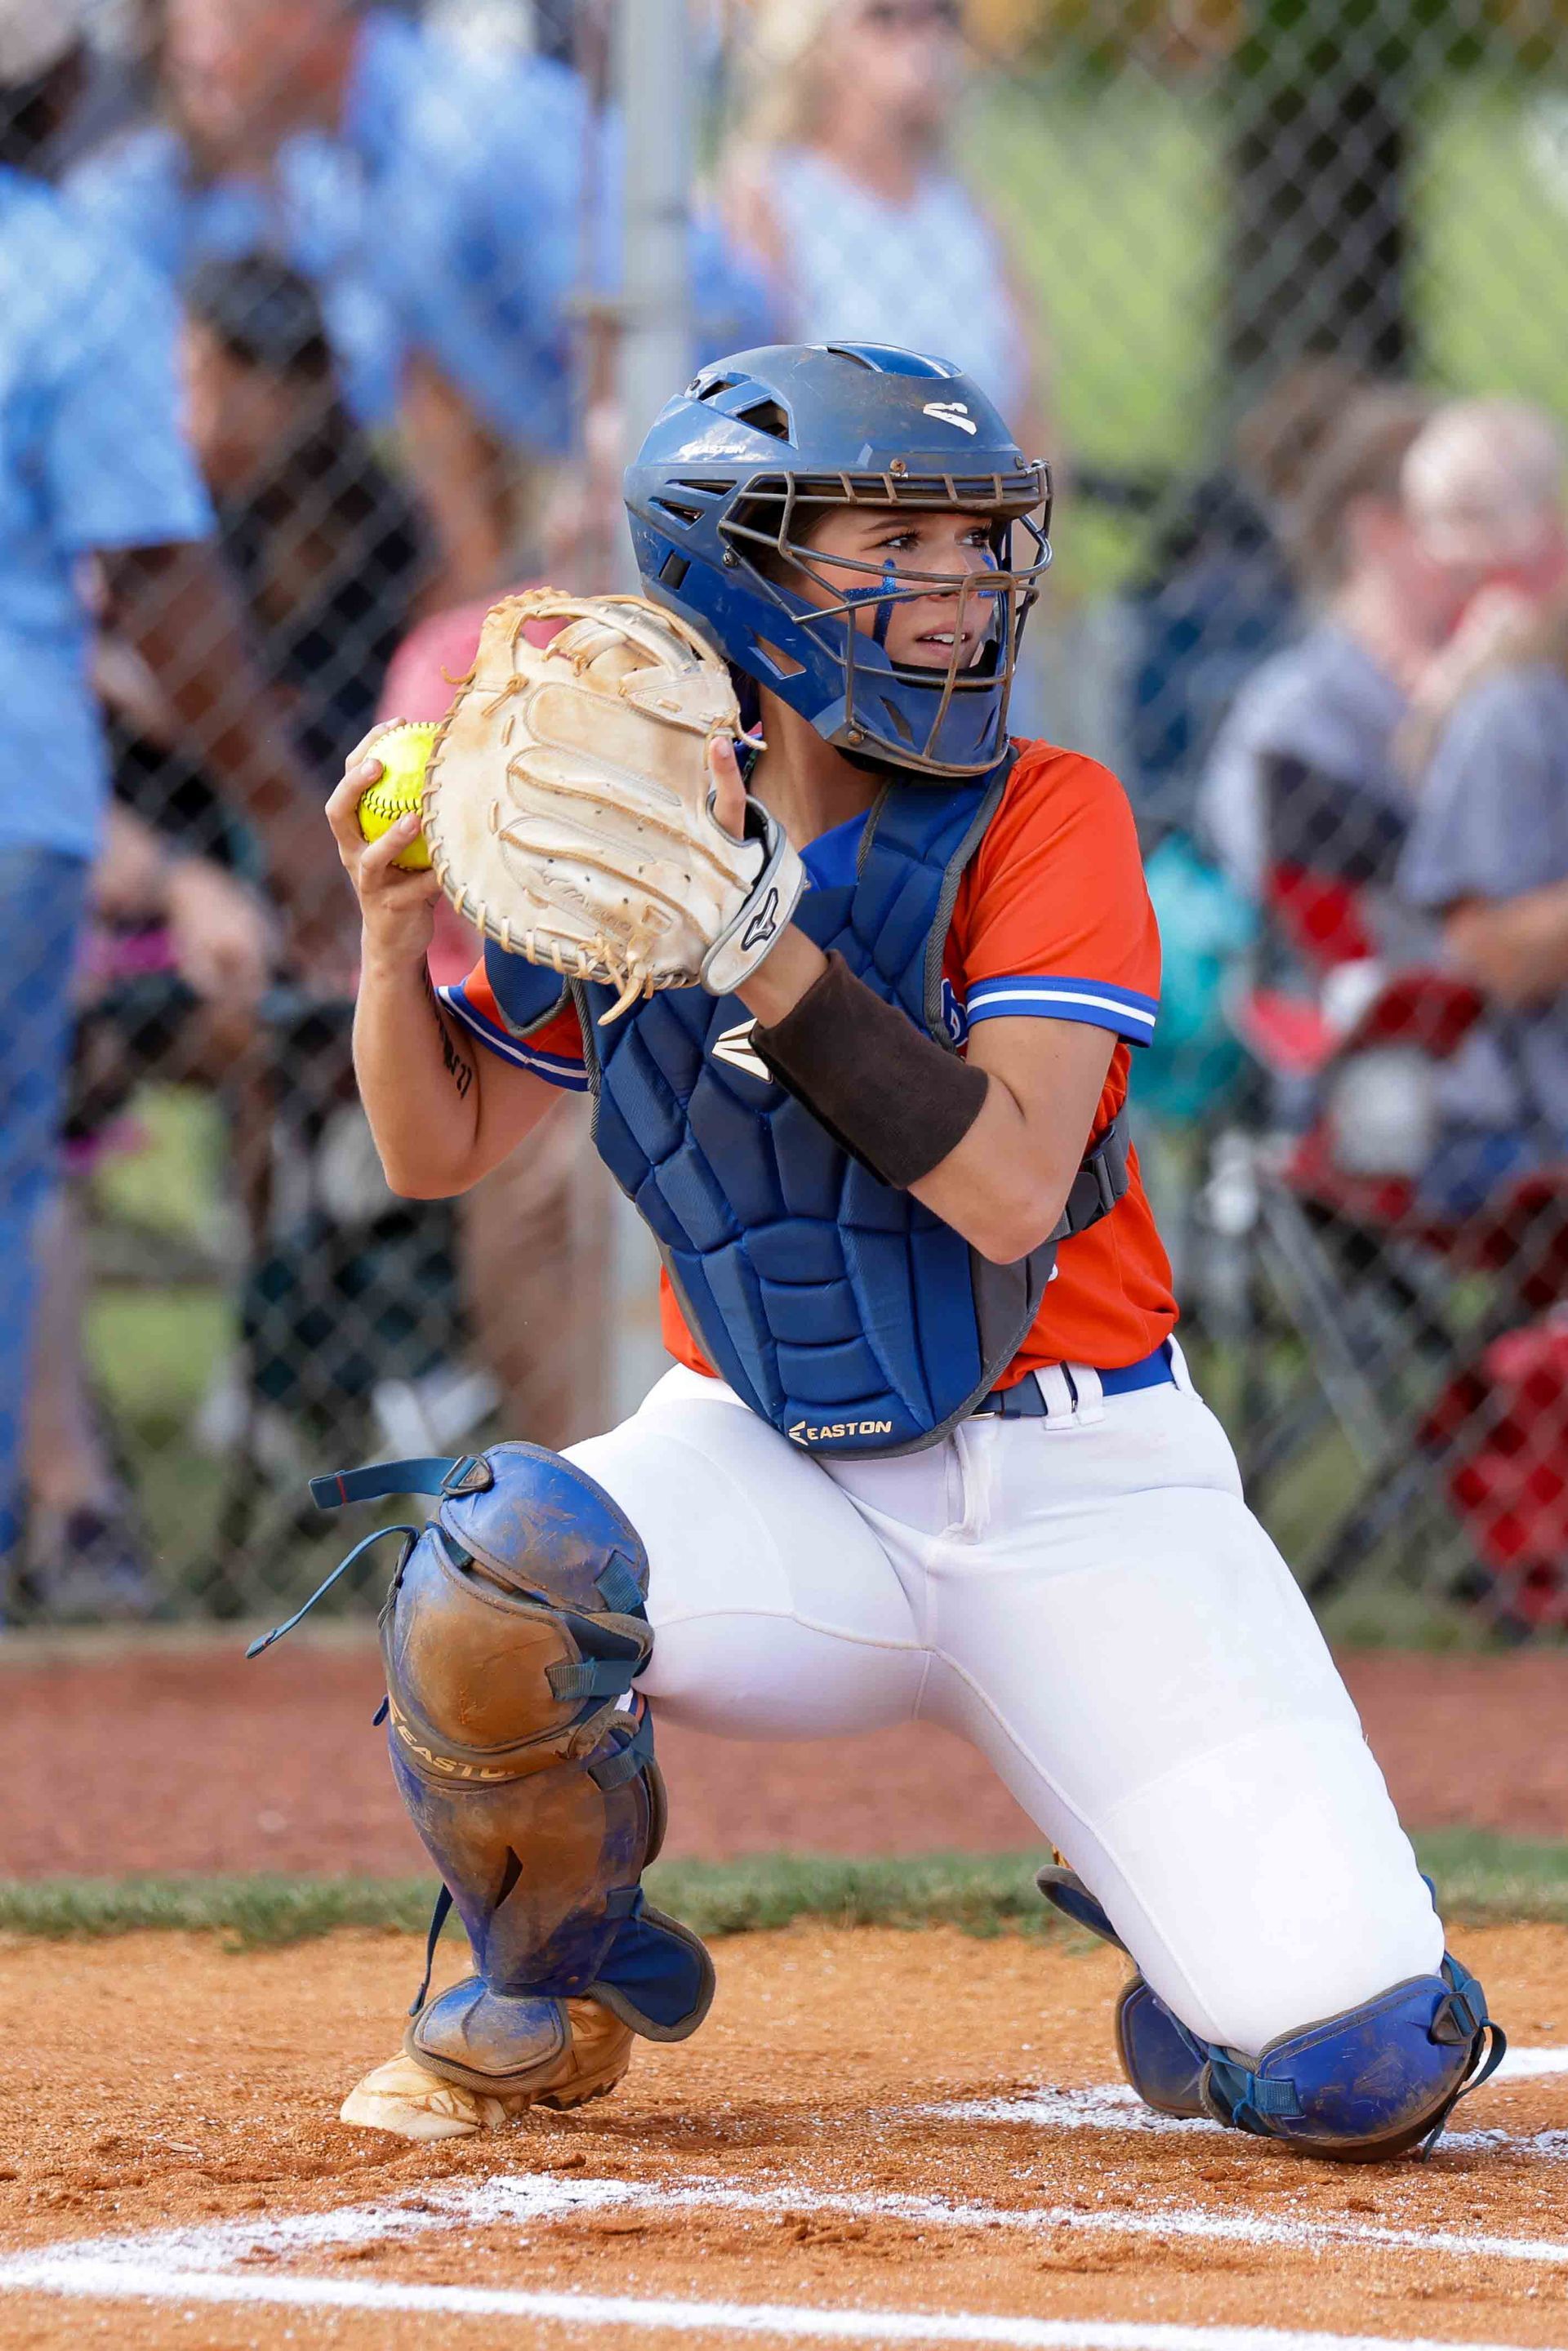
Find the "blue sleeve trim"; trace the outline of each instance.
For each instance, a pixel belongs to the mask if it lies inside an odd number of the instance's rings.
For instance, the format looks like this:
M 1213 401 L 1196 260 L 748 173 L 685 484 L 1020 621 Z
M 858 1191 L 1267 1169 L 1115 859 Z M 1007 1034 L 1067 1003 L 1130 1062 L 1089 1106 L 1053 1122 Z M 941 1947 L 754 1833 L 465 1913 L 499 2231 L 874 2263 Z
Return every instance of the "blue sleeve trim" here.
M 547 1052 L 526 1041 L 513 1037 L 473 1007 L 461 983 L 436 987 L 437 999 L 463 1026 L 497 1056 L 534 1073 L 563 1090 L 586 1092 L 589 1081 L 582 1061 L 570 1057 Z
M 1134 990 L 1098 980 L 1070 976 L 1002 976 L 977 983 L 967 995 L 966 1010 L 970 1024 L 991 1018 L 1034 1017 L 1081 1022 L 1105 1029 L 1134 1043 L 1149 1044 L 1155 1031 L 1159 999 Z

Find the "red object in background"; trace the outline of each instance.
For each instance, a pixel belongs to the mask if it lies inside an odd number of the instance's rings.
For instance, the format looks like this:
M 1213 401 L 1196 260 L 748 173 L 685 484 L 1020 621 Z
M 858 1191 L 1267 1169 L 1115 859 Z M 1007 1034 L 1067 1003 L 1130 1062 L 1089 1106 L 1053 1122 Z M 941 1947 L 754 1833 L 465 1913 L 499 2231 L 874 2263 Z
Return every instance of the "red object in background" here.
M 1465 1522 L 1478 1556 L 1496 1580 L 1497 1593 L 1517 1617 L 1537 1627 L 1568 1625 L 1568 1311 L 1559 1311 L 1493 1341 L 1475 1365 L 1451 1381 L 1423 1426 L 1423 1441 L 1441 1448 L 1449 1499 Z
M 535 583 L 518 582 L 490 599 L 476 601 L 436 613 L 417 624 L 402 643 L 388 667 L 378 708 L 379 719 L 440 720 L 446 716 L 456 690 L 473 667 L 484 618 L 501 595 L 520 593 Z M 428 960 L 432 977 L 438 986 L 460 981 L 475 965 L 479 952 L 478 935 L 442 898 L 436 904 L 434 935 Z M 527 623 L 527 633 L 534 643 L 544 644 L 564 624 L 557 619 Z
M 1281 932 L 1311 967 L 1319 970 L 1375 956 L 1375 941 L 1361 916 L 1362 893 L 1345 882 L 1318 874 L 1300 866 L 1280 864 L 1270 868 L 1266 884 L 1268 903 Z

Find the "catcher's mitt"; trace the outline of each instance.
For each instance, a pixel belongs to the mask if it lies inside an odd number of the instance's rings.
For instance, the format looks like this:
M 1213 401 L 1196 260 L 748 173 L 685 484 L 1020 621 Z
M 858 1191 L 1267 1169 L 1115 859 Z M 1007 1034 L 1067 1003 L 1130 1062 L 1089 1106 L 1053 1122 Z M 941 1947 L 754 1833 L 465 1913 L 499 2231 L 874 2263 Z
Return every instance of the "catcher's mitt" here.
M 805 882 L 802 867 L 780 829 L 756 800 L 747 800 L 747 838 L 735 841 L 712 816 L 707 747 L 715 733 L 739 734 L 740 719 L 727 668 L 707 643 L 677 618 L 634 594 L 579 598 L 545 589 L 504 599 L 486 616 L 475 664 L 430 754 L 423 823 L 438 882 L 456 909 L 503 946 L 569 976 L 618 987 L 612 1019 L 643 993 L 700 983 L 716 996 L 733 991 L 760 961 L 789 918 Z M 542 647 L 524 634 L 527 622 L 559 618 L 567 623 Z

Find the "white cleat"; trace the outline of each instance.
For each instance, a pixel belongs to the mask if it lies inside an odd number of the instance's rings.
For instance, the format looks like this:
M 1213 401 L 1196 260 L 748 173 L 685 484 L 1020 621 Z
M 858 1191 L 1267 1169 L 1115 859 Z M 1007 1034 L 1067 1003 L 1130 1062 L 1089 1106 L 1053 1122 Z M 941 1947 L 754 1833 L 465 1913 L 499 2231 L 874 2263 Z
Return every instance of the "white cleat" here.
M 429 2142 L 466 2137 L 497 2127 L 527 2108 L 528 2097 L 498 2097 L 481 2094 L 438 2077 L 408 2054 L 401 2054 L 375 2068 L 350 2093 L 339 2113 L 343 2123 L 379 2130 L 415 2141 Z

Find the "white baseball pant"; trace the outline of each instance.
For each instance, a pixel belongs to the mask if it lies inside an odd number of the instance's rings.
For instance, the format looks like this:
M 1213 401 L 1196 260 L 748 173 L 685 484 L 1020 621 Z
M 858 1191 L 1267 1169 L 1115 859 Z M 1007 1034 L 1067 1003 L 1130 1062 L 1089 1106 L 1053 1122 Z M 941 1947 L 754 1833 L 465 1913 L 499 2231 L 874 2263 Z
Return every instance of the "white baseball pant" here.
M 1107 1399 L 1092 1370 L 1071 1365 L 1077 1405 L 1058 1368 L 1041 1374 L 1048 1419 L 975 1418 L 923 1453 L 877 1462 L 809 1458 L 712 1380 L 674 1368 L 622 1427 L 570 1449 L 624 1509 L 648 1550 L 654 1653 L 642 1684 L 659 1716 L 720 1735 L 804 1739 L 924 1719 L 954 1729 L 986 1753 L 1019 1802 L 1097 1896 L 1151 1985 L 1192 2031 L 1254 2058 L 1267 2042 L 1438 1967 L 1443 1932 L 1347 1693 L 1289 1569 L 1243 1501 L 1232 1448 L 1176 1356 L 1178 1382 Z

